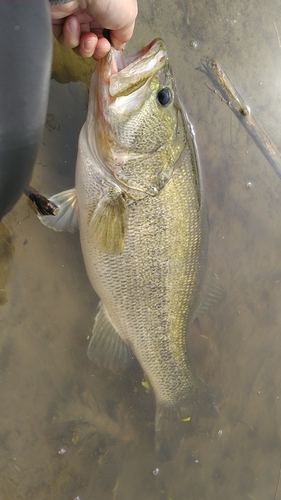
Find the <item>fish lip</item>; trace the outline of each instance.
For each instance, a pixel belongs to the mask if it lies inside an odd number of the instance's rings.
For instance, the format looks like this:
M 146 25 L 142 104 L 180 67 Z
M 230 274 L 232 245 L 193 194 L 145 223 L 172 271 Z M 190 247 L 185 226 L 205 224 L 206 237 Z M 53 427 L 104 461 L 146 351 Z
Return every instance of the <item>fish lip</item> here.
M 106 62 L 106 68 L 103 74 L 103 79 L 108 85 L 108 93 L 110 97 L 114 98 L 132 93 L 135 89 L 141 86 L 164 66 L 167 60 L 167 54 L 164 41 L 160 38 L 156 38 L 150 42 L 147 46 L 131 55 L 125 56 L 119 51 L 113 48 L 111 49 Z
M 115 49 L 113 49 L 114 54 L 117 59 L 117 66 L 113 74 L 119 72 L 119 73 L 129 65 L 142 58 L 152 49 L 150 48 L 155 48 L 155 46 L 160 46 L 158 45 L 164 46 L 164 44 L 163 40 L 159 38 L 155 38 L 155 39 L 151 41 L 148 45 L 141 49 L 131 54 L 125 55 L 124 55 L 122 51 L 118 51 Z M 117 55 L 118 53 L 121 57 L 119 59 Z

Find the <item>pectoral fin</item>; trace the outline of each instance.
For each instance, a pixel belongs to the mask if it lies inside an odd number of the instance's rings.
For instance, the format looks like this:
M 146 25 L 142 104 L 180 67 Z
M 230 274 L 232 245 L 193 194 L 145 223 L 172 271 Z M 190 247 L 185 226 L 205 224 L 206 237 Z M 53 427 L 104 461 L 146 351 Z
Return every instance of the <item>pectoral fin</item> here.
M 100 249 L 108 253 L 121 253 L 123 249 L 124 245 L 127 223 L 127 208 L 121 191 L 113 188 L 101 198 L 93 214 L 89 224 L 89 228 Z
M 111 322 L 102 304 L 100 302 L 99 310 L 96 317 L 91 339 L 88 347 L 87 354 L 90 360 L 100 366 L 114 370 L 122 370 L 128 368 L 135 359 L 129 346 L 123 341 Z
M 76 192 L 74 188 L 69 190 L 61 192 L 51 197 L 49 200 L 50 201 L 55 204 L 58 208 L 55 215 L 42 215 L 38 214 L 38 217 L 43 224 L 48 227 L 56 231 L 68 231 L 73 233 L 78 227 L 78 205 L 77 201 Z

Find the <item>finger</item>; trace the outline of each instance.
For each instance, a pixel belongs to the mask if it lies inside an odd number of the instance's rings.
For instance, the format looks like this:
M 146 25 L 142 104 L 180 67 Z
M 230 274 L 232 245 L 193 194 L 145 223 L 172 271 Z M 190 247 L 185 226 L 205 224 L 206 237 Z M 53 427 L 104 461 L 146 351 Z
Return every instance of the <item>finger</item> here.
M 111 30 L 110 33 L 110 38 L 112 43 L 117 50 L 120 50 L 124 48 L 126 42 L 130 40 L 132 36 L 134 30 L 134 26 L 135 24 L 133 21 L 133 23 L 121 29 L 117 30 Z
M 95 52 L 98 41 L 98 38 L 96 34 L 89 32 L 87 33 L 82 33 L 78 45 L 74 50 L 77 54 L 85 58 L 93 56 Z M 108 51 L 111 48 L 109 47 Z M 101 57 L 103 57 L 104 53 Z
M 105 38 L 101 38 L 99 39 L 98 39 L 94 54 L 94 58 L 96 59 L 100 59 L 104 57 L 110 50 L 111 46 L 109 41 Z
M 61 2 L 57 2 L 57 5 L 50 5 L 50 9 L 51 17 L 52 21 L 65 18 L 65 17 L 69 16 L 74 13 L 81 11 L 80 5 L 78 0 L 73 0 L 75 1 L 70 1 L 67 3 L 61 4 Z
M 104 0 L 95 0 L 95 2 L 89 0 L 85 0 L 87 13 L 93 17 L 99 24 L 105 28 L 110 30 L 111 38 L 113 45 L 120 50 L 128 40 L 132 37 L 135 21 L 137 14 L 137 0 L 108 0 L 107 2 Z
M 64 23 L 62 32 L 58 38 L 60 43 L 65 46 L 69 48 L 74 48 L 78 46 L 79 46 L 80 40 L 80 24 L 76 16 L 72 15 L 72 16 L 67 17 Z

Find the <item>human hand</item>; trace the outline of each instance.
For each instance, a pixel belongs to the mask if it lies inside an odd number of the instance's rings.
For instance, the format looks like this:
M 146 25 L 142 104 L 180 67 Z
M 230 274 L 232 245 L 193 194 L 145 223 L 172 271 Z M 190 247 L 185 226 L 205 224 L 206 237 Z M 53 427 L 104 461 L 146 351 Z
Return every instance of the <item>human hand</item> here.
M 125 44 L 132 36 L 137 12 L 137 0 L 73 0 L 68 3 L 59 5 L 50 5 L 53 31 L 55 36 L 61 44 L 72 49 L 81 56 L 85 57 L 89 57 L 93 56 L 97 59 L 104 57 L 110 51 L 110 42 L 103 35 L 103 29 L 109 29 L 111 42 L 117 50 L 121 50 Z

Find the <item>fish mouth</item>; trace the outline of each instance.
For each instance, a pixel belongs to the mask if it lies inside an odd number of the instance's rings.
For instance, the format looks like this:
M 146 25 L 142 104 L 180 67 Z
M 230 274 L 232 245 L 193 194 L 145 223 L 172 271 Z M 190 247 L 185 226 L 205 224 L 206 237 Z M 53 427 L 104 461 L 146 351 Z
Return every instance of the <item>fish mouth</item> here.
M 158 38 L 148 44 L 146 47 L 132 55 L 127 56 L 123 56 L 123 53 L 112 48 L 108 57 L 107 74 L 107 78 L 109 85 L 108 91 L 110 96 L 114 98 L 125 96 L 130 94 L 145 84 L 148 79 L 152 77 L 162 69 L 167 61 L 167 54 L 164 42 L 162 39 Z

